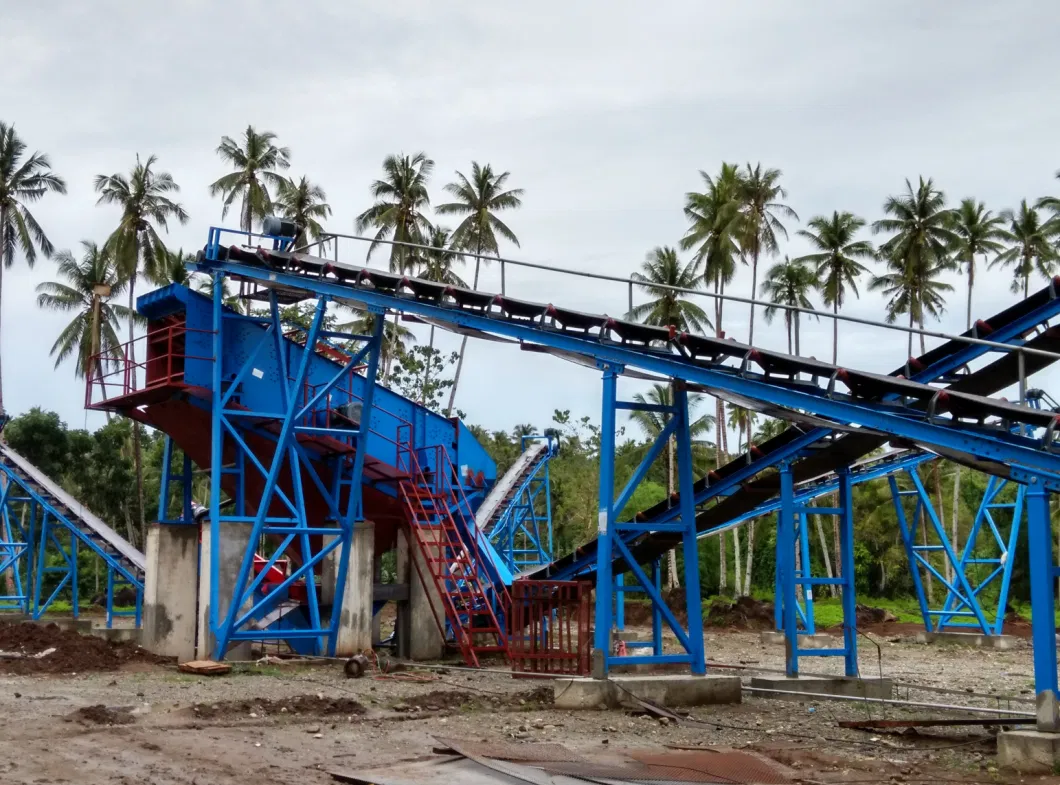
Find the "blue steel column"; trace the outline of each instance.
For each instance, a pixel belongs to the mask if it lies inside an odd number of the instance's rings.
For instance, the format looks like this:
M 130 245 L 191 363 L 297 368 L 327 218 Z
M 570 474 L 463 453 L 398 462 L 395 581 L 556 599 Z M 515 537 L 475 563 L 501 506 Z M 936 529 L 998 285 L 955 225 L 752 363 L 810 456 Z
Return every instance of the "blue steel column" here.
M 839 492 L 842 595 L 845 674 L 849 677 L 858 676 L 855 576 L 854 552 L 853 489 L 852 479 L 848 467 L 842 467 L 837 472 L 840 482 Z
M 1038 477 L 1031 477 L 1027 488 L 1026 501 L 1028 517 L 1028 553 L 1030 568 L 1032 615 L 1032 635 L 1035 687 L 1036 695 L 1046 691 L 1058 692 L 1054 582 L 1056 578 L 1049 507 L 1050 495 Z
M 794 487 L 790 463 L 785 461 L 780 467 L 781 509 L 778 515 L 778 555 L 780 559 L 780 578 L 784 606 L 782 615 L 785 638 L 786 675 L 790 677 L 798 676 L 798 638 L 794 564 L 795 540 L 794 536 L 795 520 Z
M 625 629 L 625 593 L 624 588 L 625 582 L 623 573 L 614 576 L 614 591 L 615 595 L 614 622 L 615 629 L 622 631 Z
M 614 478 L 615 424 L 617 377 L 616 371 L 610 365 L 603 365 L 603 378 L 602 413 L 600 437 L 600 459 L 597 562 L 594 644 L 594 657 L 602 657 L 606 676 L 612 621 L 612 554 Z
M 682 528 L 684 567 L 689 649 L 692 674 L 705 675 L 705 656 L 703 634 L 697 533 L 695 518 L 696 514 L 692 451 L 691 446 L 691 426 L 687 390 L 683 382 L 673 385 L 675 406 L 677 410 L 678 426 L 676 436 L 679 486 Z
M 385 313 L 375 313 L 366 378 L 356 442 L 356 448 L 345 521 L 339 522 L 344 532 L 340 548 L 338 570 L 328 640 L 329 657 L 335 654 L 351 548 L 354 528 L 363 521 L 362 478 L 365 455 L 367 450 L 370 421 L 385 325 Z
M 222 389 L 223 317 L 224 275 L 220 272 L 213 272 L 213 318 L 211 392 L 211 445 L 209 522 L 210 532 L 210 549 L 218 554 L 221 532 L 220 518 L 223 466 L 223 441 L 224 437 L 222 421 L 223 397 Z M 218 590 L 220 579 L 220 561 L 211 554 L 209 560 L 209 628 L 216 635 L 219 627 L 218 604 Z

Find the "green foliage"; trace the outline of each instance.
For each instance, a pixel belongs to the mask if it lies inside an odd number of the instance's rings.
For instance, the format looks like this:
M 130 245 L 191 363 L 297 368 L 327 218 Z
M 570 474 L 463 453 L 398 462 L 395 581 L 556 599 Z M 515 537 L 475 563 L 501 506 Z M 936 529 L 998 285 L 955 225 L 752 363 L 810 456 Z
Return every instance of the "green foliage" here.
M 415 400 L 433 411 L 440 412 L 445 394 L 453 385 L 453 380 L 449 370 L 455 366 L 459 356 L 458 352 L 452 352 L 447 355 L 431 346 L 416 345 L 408 349 L 399 346 L 395 365 L 390 371 L 389 386 L 400 394 L 410 399 Z

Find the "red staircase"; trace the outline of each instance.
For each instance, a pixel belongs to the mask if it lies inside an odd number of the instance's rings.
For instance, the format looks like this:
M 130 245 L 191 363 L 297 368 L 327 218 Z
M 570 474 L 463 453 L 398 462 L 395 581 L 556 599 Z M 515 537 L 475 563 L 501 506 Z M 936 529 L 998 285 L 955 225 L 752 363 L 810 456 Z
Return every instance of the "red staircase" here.
M 479 655 L 508 655 L 508 637 L 499 619 L 507 617 L 511 606 L 510 595 L 504 585 L 494 588 L 485 569 L 485 563 L 476 541 L 479 534 L 472 519 L 458 511 L 455 516 L 450 510 L 459 501 L 464 503 L 463 490 L 450 479 L 456 476 L 447 452 L 440 446 L 416 449 L 411 446 L 411 427 L 399 427 L 398 449 L 398 465 L 405 475 L 398 481 L 399 495 L 406 509 L 411 536 L 423 560 L 412 559 L 421 581 L 428 582 L 424 566 L 442 602 L 444 620 L 432 601 L 431 609 L 443 637 L 447 637 L 447 625 L 468 666 L 479 667 Z M 437 471 L 424 472 L 418 454 L 424 456 L 423 463 L 436 467 Z

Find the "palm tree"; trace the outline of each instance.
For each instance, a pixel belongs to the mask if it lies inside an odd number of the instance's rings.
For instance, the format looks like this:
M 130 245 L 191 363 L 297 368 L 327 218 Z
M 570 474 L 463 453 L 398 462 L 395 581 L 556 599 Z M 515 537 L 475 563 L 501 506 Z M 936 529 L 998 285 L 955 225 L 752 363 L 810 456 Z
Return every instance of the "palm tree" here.
M 405 348 L 407 344 L 415 341 L 415 334 L 408 328 L 398 323 L 396 319 L 385 323 L 380 348 L 380 364 L 383 369 L 388 368 L 393 357 L 398 356 Z M 335 325 L 337 330 L 358 335 L 371 335 L 374 329 L 375 315 L 367 311 L 353 310 L 353 320 Z
M 372 254 L 382 240 L 391 239 L 394 243 L 423 244 L 433 228 L 424 213 L 430 206 L 427 185 L 435 163 L 420 151 L 412 157 L 389 155 L 383 161 L 384 179 L 373 181 L 371 192 L 375 201 L 372 206 L 357 216 L 355 226 L 359 234 L 373 228 L 377 229 L 374 240 L 367 250 L 366 260 L 370 260 Z M 391 244 L 389 265 L 391 272 L 409 272 L 418 249 L 405 245 Z M 382 377 L 386 380 L 394 352 L 386 351 Z M 397 314 L 395 313 L 391 332 L 397 337 Z
M 693 260 L 683 266 L 673 247 L 657 247 L 648 253 L 640 271 L 632 274 L 631 279 L 642 284 L 653 299 L 633 307 L 628 317 L 653 326 L 673 326 L 679 331 L 694 331 L 702 333 L 712 326 L 710 319 L 700 306 L 688 300 L 686 294 L 675 289 L 699 289 L 704 279 L 697 273 L 697 262 Z
M 630 419 L 639 425 L 651 441 L 656 440 L 669 423 L 671 416 L 669 412 L 635 409 L 630 412 Z M 646 396 L 640 393 L 634 394 L 634 400 L 639 404 L 660 407 L 673 407 L 675 399 L 671 385 L 654 384 Z M 676 489 L 675 474 L 675 437 L 671 436 L 667 443 L 667 501 L 672 500 Z M 709 415 L 703 415 L 690 422 L 690 436 L 693 441 L 700 440 L 715 424 L 714 418 Z M 675 550 L 671 549 L 667 555 L 668 571 L 668 588 L 678 587 L 678 576 Z M 689 418 L 691 418 L 701 402 L 701 395 L 688 395 Z
M 1060 256 L 1050 240 L 1050 230 L 1047 223 L 1043 223 L 1037 210 L 1028 206 L 1027 201 L 1023 199 L 1018 214 L 1008 210 L 1002 214 L 1005 221 L 1009 222 L 1009 229 L 1002 235 L 1012 246 L 999 254 L 989 266 L 1012 266 L 1015 274 L 1011 287 L 1012 292 L 1018 292 L 1022 289 L 1024 299 L 1028 294 L 1030 276 L 1036 272 L 1048 280 L 1055 273 L 1056 263 Z
M 813 307 L 807 295 L 815 286 L 817 279 L 815 272 L 800 260 L 790 260 L 786 255 L 784 262 L 779 263 L 770 268 L 760 290 L 762 296 L 768 298 L 772 305 L 764 309 L 765 322 L 770 323 L 782 305 L 808 309 Z M 800 312 L 784 307 L 784 314 L 788 343 L 788 353 L 792 354 L 794 332 L 794 355 L 800 355 Z
M 899 315 L 908 314 L 910 329 L 917 325 L 923 330 L 926 315 L 936 318 L 945 310 L 942 293 L 952 291 L 953 287 L 937 280 L 939 275 L 955 267 L 949 253 L 957 238 L 951 227 L 951 213 L 945 208 L 945 195 L 935 187 L 932 180 L 921 177 L 915 192 L 910 181 L 906 179 L 906 193 L 889 197 L 884 206 L 884 212 L 889 217 L 873 222 L 873 233 L 887 232 L 893 234 L 879 249 L 889 273 L 872 278 L 869 289 L 881 291 L 889 298 L 887 309 L 887 322 L 894 322 Z M 912 356 L 912 331 L 908 339 L 908 354 Z M 920 334 L 921 352 L 925 352 L 924 335 Z
M 183 207 L 168 196 L 179 191 L 179 187 L 168 172 L 155 172 L 152 168 L 158 159 L 153 154 L 142 163 L 138 154 L 136 164 L 128 174 L 97 175 L 94 189 L 100 194 L 97 204 L 117 204 L 121 209 L 122 215 L 118 226 L 106 242 L 120 277 L 128 282 L 128 360 L 134 370 L 131 375 L 132 387 L 136 388 L 134 331 L 135 293 L 136 280 L 142 272 L 151 280 L 162 280 L 164 266 L 168 264 L 169 256 L 157 230 L 168 230 L 169 219 L 177 219 L 182 225 L 189 220 Z M 145 506 L 143 495 L 143 474 L 140 429 L 134 425 L 132 430 L 134 461 L 138 488 L 141 536 L 146 536 Z
M 249 233 L 255 220 L 260 220 L 272 212 L 272 200 L 268 189 L 270 185 L 278 189 L 285 178 L 278 171 L 288 169 L 290 165 L 290 149 L 275 145 L 276 134 L 269 131 L 258 132 L 249 124 L 238 143 L 230 137 L 223 135 L 216 151 L 223 161 L 234 169 L 211 184 L 209 188 L 211 197 L 219 195 L 223 197 L 222 220 L 226 215 L 236 199 L 241 199 L 240 212 L 240 229 Z
M 449 230 L 435 225 L 432 232 L 429 248 L 421 251 L 414 261 L 416 276 L 422 279 L 452 286 L 466 287 L 466 283 L 453 270 L 454 263 L 460 260 L 451 248 L 451 236 Z M 430 355 L 433 355 L 435 332 L 435 326 L 432 322 L 429 332 L 429 355 L 424 365 L 424 376 L 421 392 L 420 405 L 426 405 L 426 396 L 429 384 L 430 364 Z
M 166 250 L 164 257 L 159 263 L 155 283 L 160 286 L 164 286 L 172 284 L 179 284 L 187 287 L 194 279 L 194 275 L 189 269 L 187 265 L 195 259 L 194 255 L 180 248 L 175 251 Z
M 454 215 L 464 218 L 452 233 L 451 244 L 454 248 L 476 254 L 472 288 L 477 290 L 483 255 L 499 256 L 498 234 L 518 248 L 519 242 L 515 234 L 498 216 L 499 211 L 518 209 L 522 204 L 523 189 L 505 189 L 510 172 L 494 173 L 489 163 L 482 167 L 473 160 L 470 179 L 460 172 L 456 172 L 457 181 L 446 184 L 445 190 L 455 201 L 438 205 L 437 212 L 442 215 Z M 451 416 L 460 379 L 468 340 L 465 335 L 461 341 L 456 370 L 446 413 L 447 417 Z
M 277 184 L 274 206 L 283 217 L 293 220 L 300 228 L 293 244 L 296 248 L 305 245 L 310 239 L 319 240 L 324 231 L 320 222 L 328 218 L 332 211 L 326 200 L 326 194 L 321 186 L 312 184 L 304 175 L 297 182 L 289 178 L 283 178 Z
M 701 169 L 700 174 L 706 186 L 704 192 L 687 192 L 684 211 L 690 225 L 681 242 L 682 250 L 695 249 L 694 259 L 701 268 L 704 281 L 712 283 L 716 295 L 714 323 L 717 337 L 723 337 L 723 311 L 725 286 L 731 282 L 736 270 L 737 259 L 743 260 L 736 239 L 739 234 L 742 217 L 739 207 L 739 173 L 737 164 L 723 163 L 718 175 L 713 178 Z M 723 464 L 727 450 L 727 433 L 721 428 L 715 457 L 717 468 Z M 720 542 L 720 575 L 724 586 L 725 580 L 724 536 Z M 724 423 L 724 404 L 720 398 L 716 398 L 716 420 Z
M 356 217 L 356 228 L 359 233 L 372 228 L 376 229 L 375 241 L 370 245 L 367 254 L 368 260 L 382 240 L 390 239 L 397 243 L 421 244 L 430 236 L 431 225 L 424 212 L 430 207 L 427 185 L 435 163 L 422 152 L 413 155 L 387 156 L 383 161 L 384 178 L 373 182 L 371 188 L 374 204 Z M 391 245 L 389 269 L 394 272 L 407 272 L 416 253 L 416 249 L 400 245 Z
M 117 360 L 122 357 L 121 340 L 118 335 L 119 319 L 128 320 L 132 315 L 124 306 L 108 303 L 109 298 L 121 295 L 129 280 L 120 277 L 110 248 L 82 240 L 84 254 L 80 262 L 67 250 L 55 256 L 61 281 L 40 283 L 36 288 L 38 306 L 45 309 L 75 314 L 53 344 L 50 354 L 56 357 L 55 368 L 72 356 L 76 356 L 75 378 L 102 377 L 106 358 Z M 104 362 L 96 363 L 95 357 L 104 358 Z
M 753 558 L 754 536 L 754 527 L 752 523 L 748 528 L 747 554 L 748 558 L 744 570 L 744 579 L 741 581 L 741 547 L 738 527 L 733 529 L 734 573 L 734 587 L 736 597 L 749 592 L 750 582 L 749 574 Z M 750 450 L 752 445 L 751 436 L 758 414 L 748 409 L 734 405 L 730 407 L 727 426 L 738 431 L 737 450 Z M 748 436 L 745 444 L 743 440 L 745 429 Z
M 955 236 L 953 251 L 956 261 L 966 268 L 968 284 L 966 326 L 969 330 L 972 325 L 973 290 L 975 278 L 975 260 L 977 256 L 1000 253 L 1004 247 L 1002 241 L 1006 235 L 1003 225 L 1005 218 L 986 209 L 984 203 L 967 197 L 953 213 L 951 229 Z
M 2 302 L 2 271 L 13 265 L 16 251 L 20 249 L 30 267 L 35 263 L 38 249 L 46 258 L 51 256 L 54 247 L 26 205 L 38 201 L 49 192 L 66 194 L 66 183 L 52 171 L 48 155 L 36 152 L 25 158 L 27 146 L 17 134 L 13 126 L 0 121 L 0 258 L 0 302 Z M 0 373 L 0 414 L 4 412 L 2 381 Z
M 798 216 L 792 208 L 776 200 L 787 197 L 787 192 L 778 184 L 782 173 L 779 169 L 763 169 L 760 163 L 753 168 L 748 163 L 739 180 L 739 195 L 743 218 L 741 222 L 739 241 L 743 254 L 751 259 L 752 273 L 751 297 L 754 298 L 757 287 L 757 269 L 760 256 L 763 251 L 774 256 L 778 253 L 778 235 L 789 236 L 778 215 L 798 221 Z M 751 305 L 750 313 L 748 345 L 753 345 L 753 335 L 755 306 Z
M 831 307 L 836 316 L 845 303 L 847 289 L 853 292 L 855 298 L 859 297 L 857 278 L 870 271 L 858 259 L 875 259 L 875 252 L 870 242 L 854 239 L 866 221 L 848 212 L 834 211 L 832 217 L 816 216 L 809 221 L 807 230 L 800 230 L 796 233 L 808 240 L 817 252 L 801 257 L 797 260 L 814 265 L 820 291 L 825 304 Z M 838 318 L 833 318 L 833 345 L 832 364 L 837 364 L 838 346 Z

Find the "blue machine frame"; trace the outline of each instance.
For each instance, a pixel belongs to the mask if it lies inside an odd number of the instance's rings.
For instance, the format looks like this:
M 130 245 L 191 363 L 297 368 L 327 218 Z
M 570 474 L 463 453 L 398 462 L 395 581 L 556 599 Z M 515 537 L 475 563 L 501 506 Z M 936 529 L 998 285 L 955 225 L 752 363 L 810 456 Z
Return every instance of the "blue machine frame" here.
M 604 374 L 599 523 L 596 571 L 598 586 L 612 587 L 612 560 L 620 560 L 663 615 L 686 650 L 684 654 L 647 660 L 688 662 L 695 673 L 704 671 L 699 612 L 694 493 L 686 400 L 678 401 L 673 422 L 677 424 L 681 502 L 663 521 L 623 524 L 616 519 L 626 495 L 614 496 L 614 444 L 617 377 L 626 367 L 794 411 L 803 411 L 838 424 L 872 430 L 885 436 L 991 462 L 1008 477 L 1028 484 L 1028 529 L 1032 545 L 1042 545 L 1032 559 L 1036 680 L 1040 689 L 1056 689 L 1056 655 L 1052 616 L 1054 566 L 1049 542 L 1048 493 L 1060 489 L 1060 457 L 1051 448 L 1055 438 L 1051 426 L 1042 440 L 1022 433 L 1010 433 L 903 406 L 892 393 L 877 402 L 838 393 L 833 386 L 791 385 L 749 369 L 746 363 L 739 369 L 705 361 L 691 362 L 679 355 L 610 340 L 601 335 L 550 330 L 531 321 L 492 318 L 487 310 L 455 308 L 386 290 L 319 276 L 309 277 L 272 267 L 222 259 L 216 235 L 212 233 L 202 269 L 233 274 L 271 289 L 279 285 L 382 310 L 390 308 L 469 329 L 593 358 Z M 685 634 L 627 547 L 627 537 L 670 531 L 684 543 L 687 593 L 696 600 L 689 603 L 689 624 L 695 635 Z M 849 469 L 839 468 L 839 507 L 812 509 L 812 513 L 839 515 L 842 540 L 841 577 L 831 580 L 843 588 L 844 647 L 827 653 L 843 655 L 849 674 L 856 673 L 854 613 L 851 481 Z M 794 561 L 796 515 L 804 511 L 795 503 L 790 460 L 811 444 L 828 435 L 829 428 L 817 428 L 788 447 L 784 456 L 770 454 L 771 461 L 781 461 L 781 533 L 786 563 Z M 610 590 L 597 593 L 595 648 L 603 652 L 607 669 L 612 615 Z M 800 654 L 824 655 L 821 650 L 802 652 L 797 648 L 796 613 L 784 614 L 789 649 L 788 672 L 797 673 Z M 785 563 L 782 575 L 786 607 L 794 609 L 795 584 L 820 585 L 829 579 L 800 577 Z M 973 346 L 946 359 L 950 373 L 986 350 Z M 1041 315 L 1031 324 L 1009 325 L 995 340 L 1013 340 L 1041 321 Z M 720 488 L 711 486 L 706 496 L 718 494 Z M 766 467 L 756 465 L 749 477 Z
M 521 438 L 521 451 L 526 452 L 528 443 L 546 441 L 546 447 L 532 468 L 515 491 L 511 501 L 489 533 L 489 540 L 512 573 L 517 574 L 529 568 L 545 565 L 553 560 L 553 530 L 549 464 L 557 449 L 557 441 L 551 435 L 528 435 Z

